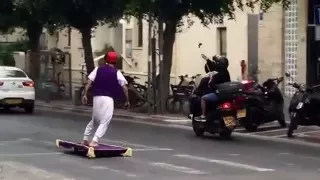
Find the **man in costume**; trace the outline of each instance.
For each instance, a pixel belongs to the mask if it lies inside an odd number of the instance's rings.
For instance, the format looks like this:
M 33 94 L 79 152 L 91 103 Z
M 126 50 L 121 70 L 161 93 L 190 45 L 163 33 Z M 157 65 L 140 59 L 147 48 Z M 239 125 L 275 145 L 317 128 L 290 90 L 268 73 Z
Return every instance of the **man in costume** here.
M 127 85 L 128 83 L 122 73 L 114 67 L 115 63 L 116 65 L 117 55 L 115 52 L 108 52 L 105 56 L 104 63 L 99 62 L 99 67 L 97 67 L 92 71 L 88 77 L 88 82 L 85 88 L 85 92 L 82 101 L 85 105 L 88 101 L 87 96 L 88 89 L 92 86 L 93 104 L 92 115 L 92 119 L 87 125 L 84 133 L 83 144 L 90 146 L 98 146 L 99 141 L 104 135 L 112 118 L 114 110 L 114 99 L 122 99 L 124 94 L 126 99 L 125 103 L 126 107 L 130 105 L 129 102 Z M 98 123 L 98 127 L 91 142 L 89 144 L 89 136 L 93 133 L 94 125 Z

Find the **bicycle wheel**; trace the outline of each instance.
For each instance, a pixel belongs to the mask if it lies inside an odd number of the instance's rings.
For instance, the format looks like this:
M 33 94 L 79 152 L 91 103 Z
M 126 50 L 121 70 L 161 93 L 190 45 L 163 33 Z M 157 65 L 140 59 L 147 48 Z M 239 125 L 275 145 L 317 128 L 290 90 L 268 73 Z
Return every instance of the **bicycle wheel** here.
M 169 96 L 166 101 L 166 110 L 170 113 L 179 113 L 181 108 L 180 109 L 181 105 L 181 101 L 180 100 L 176 100 L 173 96 Z

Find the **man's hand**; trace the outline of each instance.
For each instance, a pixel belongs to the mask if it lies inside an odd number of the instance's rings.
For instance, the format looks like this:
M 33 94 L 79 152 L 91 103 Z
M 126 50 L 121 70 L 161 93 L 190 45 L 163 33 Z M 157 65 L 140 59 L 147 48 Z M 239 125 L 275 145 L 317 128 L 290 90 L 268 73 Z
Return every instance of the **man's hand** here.
M 82 102 L 84 105 L 88 103 L 88 99 L 86 95 L 85 94 L 82 98 Z
M 208 58 L 206 55 L 202 54 L 201 55 L 204 60 L 207 60 Z

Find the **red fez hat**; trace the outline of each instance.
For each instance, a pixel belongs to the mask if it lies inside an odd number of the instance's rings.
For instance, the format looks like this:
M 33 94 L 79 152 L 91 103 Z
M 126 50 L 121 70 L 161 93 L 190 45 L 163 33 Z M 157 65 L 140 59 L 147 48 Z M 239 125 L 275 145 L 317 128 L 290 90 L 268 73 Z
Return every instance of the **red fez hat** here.
M 117 57 L 117 53 L 115 52 L 109 52 L 107 53 L 106 62 L 109 63 L 116 63 Z

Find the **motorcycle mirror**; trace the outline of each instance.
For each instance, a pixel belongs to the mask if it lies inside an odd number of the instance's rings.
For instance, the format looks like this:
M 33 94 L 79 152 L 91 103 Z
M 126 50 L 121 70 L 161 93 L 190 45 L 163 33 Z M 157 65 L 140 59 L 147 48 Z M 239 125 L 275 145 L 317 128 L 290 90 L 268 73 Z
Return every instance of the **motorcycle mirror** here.
M 202 43 L 198 43 L 198 47 L 199 49 L 202 45 Z
M 291 77 L 289 73 L 287 71 L 285 74 L 286 77 Z

